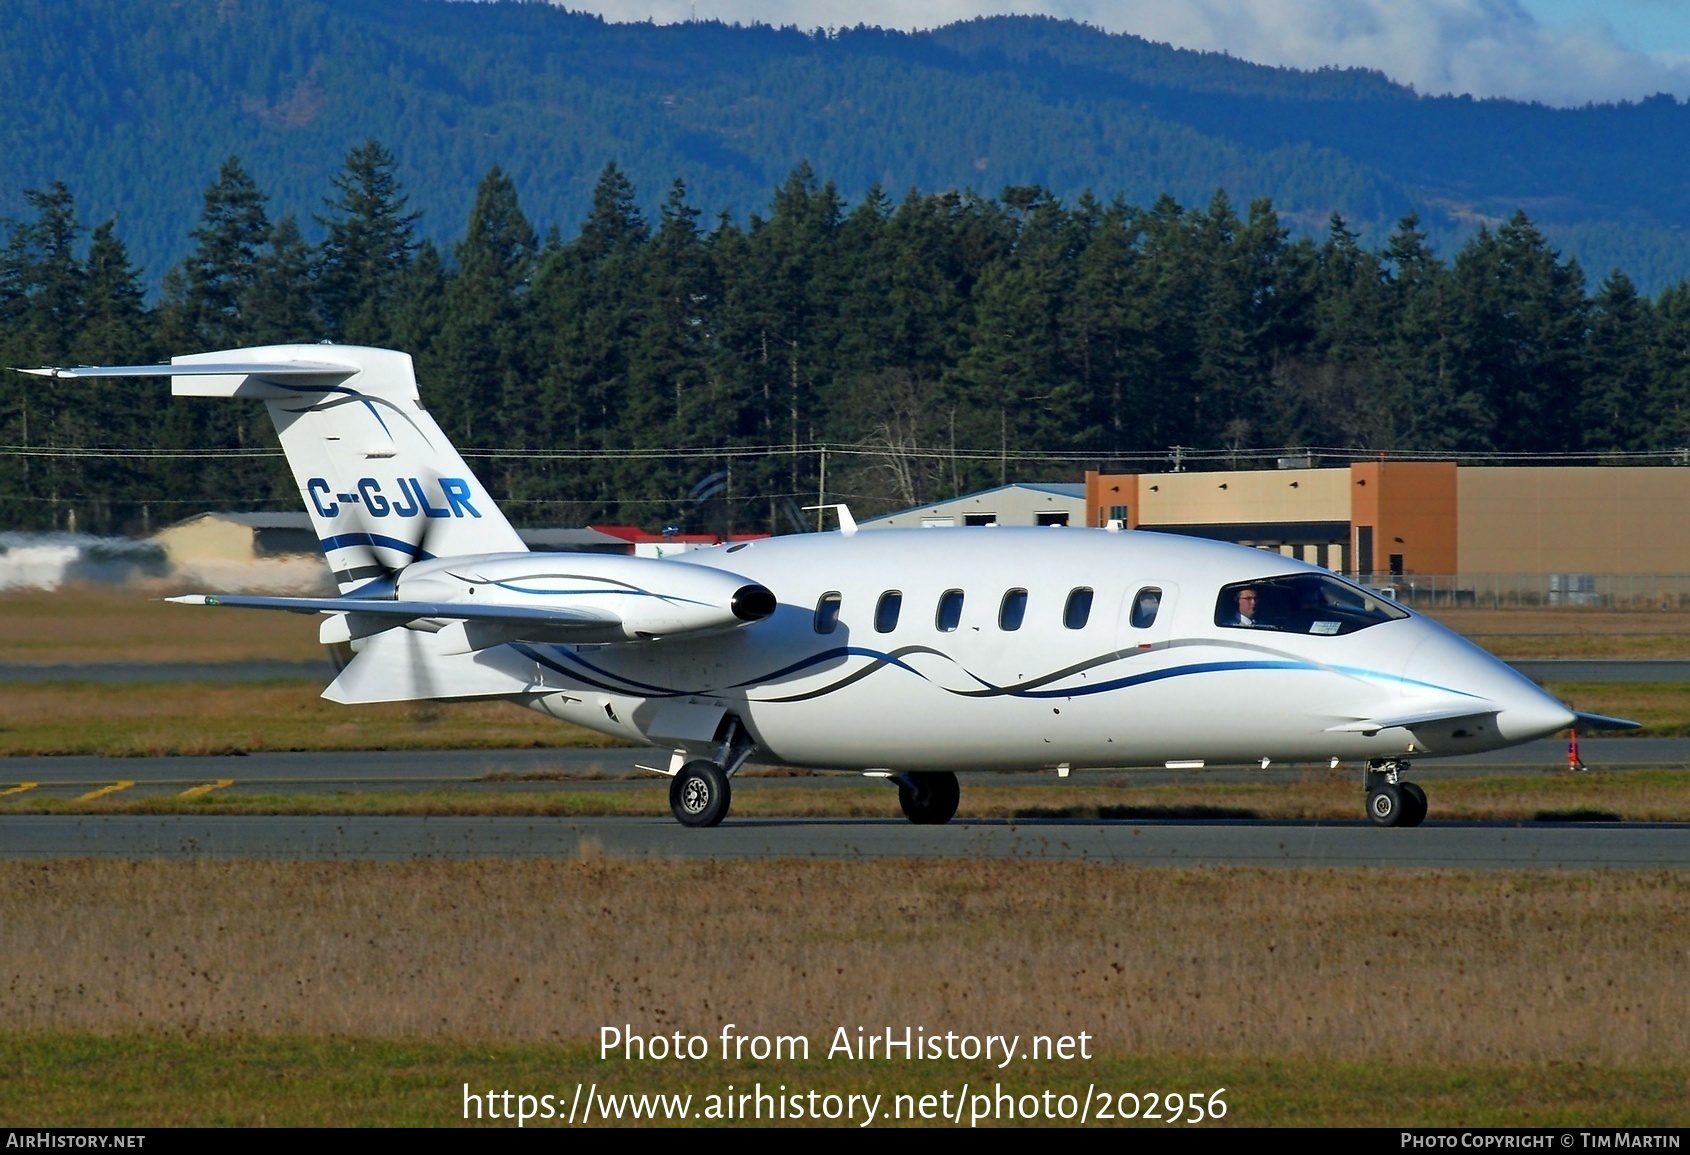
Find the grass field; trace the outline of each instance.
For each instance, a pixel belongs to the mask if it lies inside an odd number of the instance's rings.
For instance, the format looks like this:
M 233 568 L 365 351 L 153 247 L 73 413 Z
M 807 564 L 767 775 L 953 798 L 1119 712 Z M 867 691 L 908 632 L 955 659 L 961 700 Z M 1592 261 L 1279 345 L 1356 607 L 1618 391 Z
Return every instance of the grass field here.
M 59 590 L 0 593 L 0 663 L 62 664 L 124 662 L 227 662 L 260 660 L 321 661 L 325 653 L 318 641 L 319 616 L 182 606 L 163 602 L 162 594 L 122 587 L 73 586 Z
M 565 747 L 617 745 L 618 741 L 506 702 L 408 703 L 348 707 L 322 700 L 318 685 L 298 682 L 267 683 L 13 684 L 0 695 L 0 756 L 74 754 L 122 756 L 237 753 L 262 751 Z M 1629 717 L 1646 723 L 1642 736 L 1690 736 L 1690 684 L 1587 684 L 1550 684 L 1551 692 L 1587 712 Z
M 566 1111 L 578 1083 L 610 1095 L 692 1094 L 694 1110 L 709 1109 L 704 1096 L 755 1087 L 878 1095 L 889 1111 L 897 1094 L 1004 1091 L 1085 1094 L 1090 1084 L 1113 1092 L 1210 1092 L 1224 1088 L 1225 1116 L 1204 1126 L 1680 1126 L 1690 1091 L 1690 1064 L 1602 1067 L 1579 1062 L 1392 1064 L 1387 1081 L 1376 1064 L 1301 1057 L 1270 1059 L 1189 1055 L 1101 1056 L 1091 1062 L 1024 1064 L 1008 1074 L 984 1063 L 833 1062 L 725 1063 L 719 1061 L 633 1064 L 601 1059 L 593 1046 L 553 1044 L 479 1044 L 375 1038 L 332 1038 L 32 1033 L 0 1035 L 0 1126 L 514 1126 L 463 1119 L 463 1085 L 479 1096 L 493 1089 L 558 1097 Z M 527 1126 L 560 1126 L 559 1120 L 536 1119 Z M 1169 1127 L 1140 1118 L 1125 1125 Z
M 1579 658 L 1690 659 L 1690 613 L 1679 610 L 1661 611 L 1622 611 L 1566 607 L 1553 609 L 1437 609 L 1425 612 L 1505 660 Z
M 601 735 L 504 701 L 428 702 L 346 706 L 323 700 L 320 685 L 299 682 L 113 684 L 61 683 L 8 685 L 0 695 L 0 756 L 74 754 L 124 756 L 225 754 L 283 750 L 350 750 L 568 747 L 618 744 Z
M 1195 773 L 1189 783 L 1141 786 L 1088 783 L 1084 774 L 1067 783 L 1030 786 L 995 785 L 991 776 L 963 778 L 959 820 L 1074 818 L 1113 821 L 1173 819 L 1359 820 L 1363 799 L 1355 774 L 1321 769 L 1293 783 L 1240 784 L 1207 782 Z M 112 795 L 89 802 L 28 792 L 0 798 L 0 813 L 151 814 L 244 814 L 596 816 L 668 816 L 667 782 L 653 778 L 651 784 L 622 789 L 501 792 L 465 787 L 434 791 L 348 790 L 336 793 L 286 794 L 207 793 L 196 797 Z M 1442 780 L 1429 784 L 1430 820 L 1549 821 L 1690 821 L 1690 770 L 1634 770 L 1630 771 Z M 733 800 L 734 817 L 902 818 L 896 792 L 883 784 L 843 778 L 825 788 L 772 785 L 736 789 Z
M 1682 873 L 1605 873 L 1184 869 L 990 861 L 835 863 L 699 863 L 580 861 L 385 864 L 0 862 L 0 1122 L 454 1122 L 463 1084 L 554 1092 L 580 1078 L 638 1091 L 760 1079 L 892 1092 L 1000 1079 L 1068 1089 L 1095 1081 L 1131 1090 L 1229 1087 L 1229 1122 L 1682 1123 L 1690 1084 L 1690 991 L 1681 980 L 1690 933 L 1690 877 Z M 942 1033 L 1091 1034 L 1098 1061 L 996 1071 L 981 1063 L 859 1065 L 821 1059 L 834 1029 L 910 1024 Z M 586 1049 L 604 1024 L 715 1037 L 731 1021 L 744 1033 L 806 1034 L 813 1062 L 746 1067 L 604 1064 Z

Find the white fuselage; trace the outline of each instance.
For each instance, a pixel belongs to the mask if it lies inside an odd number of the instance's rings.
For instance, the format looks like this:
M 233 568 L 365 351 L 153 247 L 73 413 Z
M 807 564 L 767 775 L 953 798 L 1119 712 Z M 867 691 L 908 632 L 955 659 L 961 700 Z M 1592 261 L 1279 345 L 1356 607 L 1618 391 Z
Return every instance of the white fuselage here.
M 610 645 L 521 645 L 542 669 L 544 709 L 604 731 L 675 747 L 674 727 L 649 724 L 662 711 L 724 709 L 744 721 L 766 760 L 840 769 L 991 770 L 1053 767 L 1382 759 L 1467 753 L 1509 746 L 1569 727 L 1573 714 L 1523 676 L 1426 617 L 1414 614 L 1337 637 L 1217 626 L 1217 597 L 1227 584 L 1323 570 L 1264 551 L 1172 535 L 1071 529 L 967 528 L 804 535 L 717 547 L 658 564 L 721 570 L 774 591 L 779 606 L 769 618 L 725 633 Z M 1472 699 L 1474 716 L 1403 726 L 1355 728 L 1358 720 L 1411 716 L 1417 707 Z M 1131 624 L 1131 600 L 1148 586 L 1162 591 L 1159 609 L 1148 628 Z M 1064 625 L 1064 605 L 1077 587 L 1093 590 L 1089 617 L 1081 629 Z M 1026 590 L 1025 616 L 1018 630 L 1000 628 L 999 613 L 1006 591 Z M 877 630 L 876 607 L 889 590 L 903 595 L 895 627 Z M 963 593 L 955 629 L 940 629 L 938 607 L 947 590 Z M 817 632 L 817 604 L 829 593 L 840 595 L 833 632 Z

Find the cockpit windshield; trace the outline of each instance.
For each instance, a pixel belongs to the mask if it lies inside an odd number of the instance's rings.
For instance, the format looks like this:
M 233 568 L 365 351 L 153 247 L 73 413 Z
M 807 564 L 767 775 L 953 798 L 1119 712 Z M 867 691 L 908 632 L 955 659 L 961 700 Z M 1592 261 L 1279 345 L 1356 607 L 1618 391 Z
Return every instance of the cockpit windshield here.
M 1319 635 L 1344 635 L 1384 622 L 1409 617 L 1407 612 L 1387 599 L 1330 576 L 1308 573 L 1231 584 L 1221 588 L 1214 621 L 1217 626 Z

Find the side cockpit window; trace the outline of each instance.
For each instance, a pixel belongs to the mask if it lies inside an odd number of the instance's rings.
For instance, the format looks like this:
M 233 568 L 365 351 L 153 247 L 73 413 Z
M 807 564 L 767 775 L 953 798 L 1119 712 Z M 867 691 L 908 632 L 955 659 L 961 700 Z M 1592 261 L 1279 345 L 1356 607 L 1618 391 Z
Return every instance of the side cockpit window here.
M 1217 601 L 1215 620 L 1216 626 L 1326 636 L 1349 634 L 1380 623 L 1407 618 L 1409 613 L 1386 598 L 1328 575 L 1299 574 L 1231 584 L 1222 588 Z

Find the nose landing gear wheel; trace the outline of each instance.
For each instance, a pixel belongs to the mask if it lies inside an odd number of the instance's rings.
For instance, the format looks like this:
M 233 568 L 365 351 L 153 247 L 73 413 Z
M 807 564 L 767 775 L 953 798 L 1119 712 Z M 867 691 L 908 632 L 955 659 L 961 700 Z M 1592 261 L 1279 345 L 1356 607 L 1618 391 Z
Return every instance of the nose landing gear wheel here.
M 956 813 L 960 799 L 960 788 L 955 774 L 950 772 L 913 772 L 899 777 L 898 786 L 901 807 L 912 823 L 922 825 L 942 825 L 948 823 Z
M 1371 785 L 1367 797 L 1367 809 L 1369 818 L 1375 825 L 1387 827 L 1402 825 L 1406 808 L 1404 795 L 1399 785 L 1381 781 Z
M 1407 827 L 1416 827 L 1424 821 L 1428 811 L 1427 797 L 1423 789 L 1413 782 L 1402 781 L 1397 785 L 1403 796 L 1404 812 L 1399 825 Z
M 671 781 L 670 802 L 673 815 L 681 824 L 691 827 L 715 827 L 727 816 L 731 800 L 731 789 L 728 778 L 719 766 L 707 760 L 695 760 L 684 765 Z
M 1369 819 L 1376 825 L 1387 827 L 1416 827 L 1424 821 L 1428 807 L 1425 792 L 1416 784 L 1407 780 L 1405 776 L 1411 765 L 1405 760 L 1376 760 L 1369 765 L 1366 775 L 1366 808 Z

